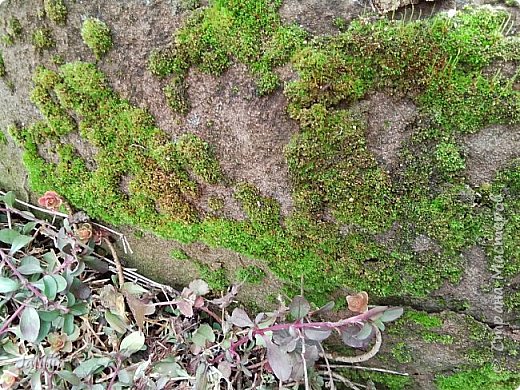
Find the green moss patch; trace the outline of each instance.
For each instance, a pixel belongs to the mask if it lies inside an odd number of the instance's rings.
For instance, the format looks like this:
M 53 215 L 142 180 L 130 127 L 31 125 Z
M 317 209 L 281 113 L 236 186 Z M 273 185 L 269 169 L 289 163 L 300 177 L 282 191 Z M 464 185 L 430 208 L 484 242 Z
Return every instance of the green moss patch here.
M 56 43 L 52 33 L 50 29 L 44 28 L 37 28 L 32 34 L 32 43 L 35 48 L 39 50 L 43 50 L 50 49 L 54 47 Z
M 490 365 L 488 364 L 480 368 L 461 372 L 448 376 L 439 376 L 436 381 L 438 389 L 443 390 L 457 390 L 461 389 L 474 390 L 486 389 L 503 390 L 515 390 L 520 384 L 520 374 L 506 371 L 497 371 Z
M 47 16 L 50 19 L 55 23 L 59 25 L 65 25 L 67 20 L 68 10 L 66 6 L 62 0 L 44 0 L 44 9 Z
M 286 63 L 297 49 L 303 46 L 308 34 L 296 25 L 283 26 L 277 11 L 281 4 L 281 0 L 214 0 L 209 7 L 195 12 L 187 21 L 184 27 L 177 31 L 173 41 L 169 47 L 162 49 L 153 49 L 150 55 L 148 65 L 150 72 L 161 77 L 174 74 L 174 85 L 179 84 L 178 77 L 183 78 L 190 67 L 195 66 L 203 72 L 215 75 L 221 75 L 234 60 L 246 64 L 256 79 L 258 94 L 267 94 L 278 87 L 279 79 L 272 69 Z M 165 92 L 169 96 L 172 91 L 172 83 Z M 174 110 L 179 111 L 177 105 L 173 105 Z
M 113 44 L 111 33 L 105 22 L 95 18 L 88 18 L 83 23 L 81 30 L 81 34 L 83 41 L 93 52 L 97 59 L 101 58 L 101 56 L 107 53 L 111 48 Z
M 129 224 L 184 243 L 199 241 L 263 260 L 273 273 L 286 283 L 288 290 L 299 291 L 302 276 L 306 295 L 317 303 L 327 300 L 327 295 L 341 288 L 364 290 L 375 296 L 424 296 L 447 280 L 456 282 L 462 274 L 461 251 L 489 236 L 492 206 L 486 203 L 478 207 L 465 200 L 464 160 L 457 146 L 457 137 L 491 123 L 513 124 L 519 120 L 519 92 L 500 76 L 487 78 L 482 71 L 495 59 L 517 56 L 501 31 L 507 15 L 488 11 L 471 11 L 407 23 L 393 20 L 354 21 L 345 32 L 304 43 L 305 34 L 295 27 L 282 25 L 276 12 L 279 2 L 218 0 L 196 14 L 178 32 L 170 48 L 152 53 L 148 68 L 160 76 L 173 76 L 168 93 L 172 107 L 182 113 L 189 109 L 183 80 L 190 65 L 217 76 L 235 59 L 248 65 L 259 81 L 272 82 L 272 67 L 293 60 L 299 78 L 286 87 L 290 114 L 301 126 L 285 149 L 291 179 L 294 210 L 289 216 L 281 216 L 279 204 L 248 183 L 233 184 L 222 172 L 209 143 L 188 133 L 171 142 L 145 111 L 118 97 L 94 65 L 80 62 L 62 65 L 58 72 L 38 69 L 31 98 L 46 118 L 16 135 L 25 148 L 25 162 L 35 191 L 55 190 L 92 216 L 115 224 Z M 400 171 L 391 174 L 380 167 L 366 144 L 366 122 L 347 107 L 372 91 L 383 89 L 413 99 L 429 127 L 417 129 L 400 154 Z M 201 183 L 231 187 L 247 218 L 240 222 L 205 214 L 198 203 Z M 95 149 L 94 167 L 87 168 L 86 157 L 62 140 L 69 135 L 79 136 Z M 409 243 L 421 234 L 436 242 L 438 249 L 416 253 Z M 515 188 L 519 169 L 497 177 L 496 186 Z M 398 222 L 395 245 L 386 246 L 376 238 Z M 48 157 L 38 147 L 46 143 L 52 145 Z M 512 254 L 519 246 L 507 240 Z M 506 265 L 514 271 L 518 265 Z

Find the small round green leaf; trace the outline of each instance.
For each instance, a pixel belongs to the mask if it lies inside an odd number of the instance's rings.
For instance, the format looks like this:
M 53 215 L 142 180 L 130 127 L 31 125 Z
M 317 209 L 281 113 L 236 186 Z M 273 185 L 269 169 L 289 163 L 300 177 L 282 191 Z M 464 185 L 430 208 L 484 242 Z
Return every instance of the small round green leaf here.
M 384 322 L 388 322 L 393 321 L 400 317 L 403 313 L 404 309 L 400 307 L 396 307 L 398 308 L 392 308 L 385 311 L 379 319 L 380 321 Z
M 33 239 L 33 237 L 31 236 L 20 235 L 16 237 L 15 237 L 11 245 L 10 253 L 13 254 L 15 253 L 30 243 Z
M 310 305 L 308 301 L 302 296 L 295 296 L 291 302 L 289 306 L 290 312 L 294 319 L 300 319 L 304 317 L 309 313 L 310 309 Z
M 27 341 L 31 342 L 35 342 L 38 337 L 40 329 L 40 319 L 37 311 L 34 307 L 27 306 L 23 311 L 20 317 L 20 329 L 22 338 Z
M 46 275 L 43 277 L 44 289 L 44 293 L 51 301 L 55 299 L 56 298 L 57 290 L 57 285 L 55 279 L 50 275 Z
M 26 256 L 21 260 L 20 265 L 17 270 L 23 275 L 30 275 L 43 272 L 43 270 L 40 265 L 40 261 L 36 258 L 33 256 Z
M 57 289 L 57 293 L 59 293 L 65 290 L 67 286 L 67 282 L 65 278 L 63 276 L 59 275 L 52 275 L 56 283 Z
M 365 323 L 361 330 L 357 333 L 354 337 L 359 340 L 364 340 L 371 336 L 371 335 L 373 331 L 373 326 L 369 323 Z

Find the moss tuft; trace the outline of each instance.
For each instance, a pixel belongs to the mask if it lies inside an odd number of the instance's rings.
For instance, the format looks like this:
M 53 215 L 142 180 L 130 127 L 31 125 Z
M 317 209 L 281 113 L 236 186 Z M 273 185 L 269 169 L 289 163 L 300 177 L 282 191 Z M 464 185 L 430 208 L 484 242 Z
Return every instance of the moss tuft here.
M 214 292 L 225 291 L 230 284 L 226 274 L 225 269 L 221 267 L 213 269 L 207 265 L 200 262 L 196 264 L 199 274 L 200 278 L 207 282 L 209 286 Z
M 110 30 L 104 21 L 94 18 L 88 18 L 83 23 L 81 30 L 81 34 L 84 44 L 92 50 L 97 59 L 99 59 L 111 49 L 113 44 Z
M 177 150 L 180 160 L 183 164 L 191 169 L 193 173 L 208 183 L 215 184 L 219 183 L 223 178 L 223 176 L 218 162 L 214 156 L 213 151 L 208 143 L 197 137 L 191 134 L 184 134 L 177 140 Z
M 464 159 L 461 155 L 460 151 L 457 145 L 453 143 L 442 142 L 437 145 L 435 152 L 435 156 L 437 161 L 437 165 L 441 170 L 444 173 L 449 175 L 460 171 L 465 169 L 465 163 Z
M 4 77 L 6 75 L 6 71 L 5 64 L 2 51 L 0 51 L 0 77 Z
M 172 74 L 184 78 L 187 70 L 194 65 L 203 72 L 217 76 L 223 73 L 231 63 L 231 57 L 247 65 L 257 80 L 257 90 L 259 94 L 268 94 L 278 87 L 279 79 L 272 69 L 288 62 L 293 53 L 303 45 L 307 36 L 306 32 L 296 25 L 282 26 L 280 18 L 276 12 L 282 1 L 256 0 L 241 0 L 237 1 L 217 0 L 207 8 L 194 13 L 188 20 L 183 28 L 177 31 L 171 47 L 161 50 L 152 50 L 149 57 L 148 66 L 150 71 L 157 76 L 164 77 Z
M 239 282 L 247 282 L 253 284 L 259 284 L 264 279 L 266 275 L 264 271 L 260 268 L 255 266 L 249 266 L 244 268 L 238 268 L 235 274 L 235 280 Z
M 32 43 L 35 48 L 39 50 L 44 50 L 53 48 L 56 44 L 53 36 L 51 30 L 44 28 L 38 28 L 33 32 L 32 37 Z
M 190 258 L 183 250 L 179 249 L 174 249 L 170 252 L 170 256 L 172 259 L 183 260 L 187 260 Z
M 170 80 L 168 84 L 163 91 L 169 106 L 173 111 L 183 115 L 188 113 L 191 107 L 184 78 L 176 76 Z
M 15 39 L 21 38 L 23 31 L 23 29 L 21 23 L 19 19 L 15 17 L 11 17 L 8 21 L 7 26 L 7 34 L 14 38 Z
M 208 207 L 212 210 L 216 212 L 217 212 L 223 209 L 225 204 L 225 202 L 223 198 L 213 196 L 208 198 Z
M 44 9 L 46 14 L 48 18 L 58 25 L 65 25 L 67 20 L 68 10 L 66 6 L 62 0 L 44 0 Z
M 480 368 L 456 373 L 450 376 L 439 376 L 436 380 L 436 384 L 439 390 L 457 390 L 461 389 L 470 390 L 491 389 L 496 390 L 512 390 L 517 388 L 520 384 L 520 374 L 507 371 L 496 371 L 489 363 Z

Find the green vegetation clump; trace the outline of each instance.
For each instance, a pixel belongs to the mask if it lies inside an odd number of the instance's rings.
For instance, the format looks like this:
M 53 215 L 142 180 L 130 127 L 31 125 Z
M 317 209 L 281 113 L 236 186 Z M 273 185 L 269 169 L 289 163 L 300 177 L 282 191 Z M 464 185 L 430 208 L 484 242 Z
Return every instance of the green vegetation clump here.
M 410 321 L 427 329 L 439 328 L 443 325 L 443 320 L 437 315 L 426 313 L 427 312 L 408 310 L 404 315 L 399 321 L 399 323 L 405 323 Z
M 2 43 L 6 46 L 11 46 L 15 44 L 14 39 L 11 35 L 7 34 L 3 34 L 0 38 Z
M 168 84 L 163 91 L 169 106 L 175 112 L 182 114 L 187 114 L 191 107 L 185 81 L 183 78 L 176 76 L 170 80 Z
M 6 30 L 6 34 L 3 34 L 0 39 L 6 46 L 10 46 L 14 45 L 15 41 L 22 36 L 23 29 L 19 20 L 15 17 L 11 17 L 7 22 Z
M 201 139 L 191 134 L 183 134 L 176 142 L 179 159 L 183 164 L 191 169 L 193 173 L 206 182 L 212 184 L 216 184 L 222 180 L 223 176 L 218 163 L 209 144 Z
M 119 98 L 108 86 L 103 74 L 90 63 L 77 62 L 63 65 L 58 73 L 42 67 L 36 71 L 34 78 L 35 87 L 30 97 L 43 114 L 45 120 L 34 124 L 29 128 L 19 130 L 16 137 L 26 148 L 24 160 L 30 171 L 34 187 L 44 193 L 49 187 L 63 194 L 75 205 L 83 204 L 82 199 L 88 198 L 87 212 L 104 219 L 119 223 L 130 223 L 139 225 L 143 228 L 162 228 L 176 221 L 195 221 L 197 216 L 190 202 L 197 192 L 197 185 L 190 178 L 185 166 L 189 166 L 195 173 L 212 180 L 220 170 L 215 160 L 211 158 L 208 145 L 194 136 L 184 137 L 178 148 L 168 141 L 164 133 L 155 127 L 152 117 L 144 110 L 133 107 L 126 101 Z M 85 141 L 90 143 L 100 151 L 94 157 L 97 167 L 91 172 L 72 145 L 61 143 L 60 136 L 77 131 Z M 38 144 L 47 139 L 53 147 L 58 163 L 46 163 L 38 153 Z M 118 188 L 121 177 L 129 173 L 133 179 L 129 184 L 130 197 Z M 206 157 L 203 162 L 193 161 L 196 156 Z M 82 118 L 78 122 L 73 118 Z
M 88 18 L 83 23 L 81 30 L 81 34 L 83 41 L 93 52 L 97 59 L 101 58 L 101 56 L 107 53 L 112 47 L 113 43 L 111 33 L 105 22 L 95 18 Z
M 219 211 L 224 208 L 225 202 L 223 198 L 213 196 L 208 198 L 208 205 L 210 209 L 216 212 Z
M 413 357 L 410 350 L 408 345 L 407 344 L 403 342 L 399 342 L 392 348 L 391 353 L 392 355 L 399 363 L 404 364 L 409 363 L 413 361 Z
M 0 77 L 4 77 L 6 74 L 5 64 L 2 51 L 0 51 Z
M 68 10 L 66 6 L 62 0 L 44 0 L 44 9 L 47 16 L 51 20 L 58 25 L 65 25 L 67 20 Z
M 33 32 L 32 37 L 32 43 L 35 48 L 39 50 L 43 50 L 50 49 L 54 47 L 56 43 L 52 34 L 51 30 L 44 28 L 38 28 Z
M 14 38 L 15 39 L 19 38 L 22 36 L 23 30 L 21 23 L 19 19 L 15 17 L 11 17 L 8 21 L 7 28 L 7 34 Z
M 162 50 L 154 49 L 150 54 L 148 64 L 149 70 L 154 74 L 161 77 L 172 75 L 176 78 L 184 78 L 189 67 L 195 66 L 203 72 L 217 76 L 223 73 L 232 62 L 232 58 L 247 65 L 255 77 L 259 94 L 267 94 L 278 87 L 279 79 L 272 69 L 288 62 L 294 52 L 304 45 L 307 33 L 296 25 L 283 26 L 277 11 L 281 4 L 281 0 L 241 0 L 237 1 L 223 0 L 216 0 L 207 8 L 195 13 L 187 22 L 184 27 L 177 31 L 172 46 Z
M 363 371 L 359 370 L 347 370 L 342 373 L 351 380 L 355 382 L 363 382 L 372 381 L 375 385 L 377 389 L 381 388 L 391 390 L 399 390 L 410 389 L 412 384 L 412 379 L 408 376 L 401 376 L 395 375 L 376 372 Z
M 23 144 L 32 187 L 41 193 L 53 189 L 93 217 L 115 224 L 129 224 L 184 243 L 199 241 L 262 260 L 291 292 L 299 291 L 302 275 L 307 296 L 316 303 L 327 301 L 327 295 L 342 287 L 367 291 L 376 296 L 406 295 L 421 298 L 447 280 L 458 281 L 462 271 L 461 251 L 492 234 L 492 205 L 487 202 L 476 208 L 462 196 L 467 189 L 463 174 L 451 175 L 447 183 L 441 172 L 435 146 L 491 123 L 511 124 L 519 121 L 519 93 L 499 75 L 489 79 L 481 72 L 495 59 L 516 54 L 506 51 L 501 30 L 506 17 L 500 12 L 467 10 L 451 18 L 441 15 L 408 23 L 394 20 L 354 21 L 345 32 L 305 43 L 298 29 L 281 25 L 273 3 L 219 0 L 195 16 L 179 31 L 172 48 L 157 55 L 149 65 L 159 75 L 183 78 L 190 65 L 214 74 L 221 72 L 232 58 L 247 64 L 258 77 L 271 74 L 272 66 L 293 59 L 299 78 L 286 87 L 290 115 L 301 124 L 286 149 L 294 206 L 290 216 L 281 216 L 279 203 L 248 183 L 235 185 L 235 195 L 248 219 L 236 221 L 199 212 L 199 182 L 229 186 L 208 142 L 187 133 L 174 143 L 155 125 L 150 115 L 119 98 L 109 87 L 102 73 L 91 64 L 78 62 L 62 66 L 59 72 L 38 71 L 33 98 L 46 119 L 18 132 L 16 138 Z M 412 98 L 423 116 L 429 117 L 428 130 L 418 129 L 399 156 L 400 172 L 393 175 L 380 168 L 366 145 L 364 120 L 346 107 L 380 88 Z M 398 242 L 410 242 L 422 234 L 435 242 L 439 249 L 417 253 L 407 245 L 383 246 L 374 237 L 386 231 L 398 220 Z M 97 149 L 96 167 L 90 170 L 72 145 L 62 144 L 60 136 L 74 131 Z M 492 188 L 518 188 L 518 169 L 498 176 Z M 505 227 L 505 249 L 510 260 L 517 251 L 512 228 L 519 226 L 516 218 Z M 49 163 L 38 154 L 38 146 L 47 140 L 54 146 L 55 162 Z M 122 177 L 132 177 L 128 193 L 120 189 Z M 505 266 L 508 275 L 520 266 L 511 259 Z M 506 209 L 514 210 L 514 197 L 506 198 Z
M 0 145 L 7 145 L 8 141 L 8 140 L 4 132 L 0 131 Z
M 181 260 L 187 260 L 190 258 L 183 250 L 179 249 L 173 249 L 170 253 L 170 257 L 174 259 Z
M 204 280 L 214 292 L 225 291 L 229 287 L 230 283 L 227 277 L 225 269 L 221 267 L 214 269 L 204 263 L 198 262 L 196 266 L 198 270 L 200 278 Z
M 520 384 L 520 374 L 507 371 L 496 371 L 489 363 L 480 368 L 459 372 L 449 376 L 439 376 L 436 380 L 436 384 L 439 390 L 457 390 L 461 389 L 474 390 L 486 389 L 501 390 L 509 390 L 516 389 Z
M 238 268 L 235 274 L 235 279 L 239 282 L 247 282 L 253 284 L 259 284 L 264 279 L 266 275 L 264 271 L 260 268 L 255 266 L 244 267 Z
M 435 156 L 437 160 L 437 165 L 444 173 L 451 174 L 465 169 L 465 162 L 463 157 L 461 156 L 460 151 L 457 145 L 453 143 L 441 142 L 437 147 L 435 151 Z

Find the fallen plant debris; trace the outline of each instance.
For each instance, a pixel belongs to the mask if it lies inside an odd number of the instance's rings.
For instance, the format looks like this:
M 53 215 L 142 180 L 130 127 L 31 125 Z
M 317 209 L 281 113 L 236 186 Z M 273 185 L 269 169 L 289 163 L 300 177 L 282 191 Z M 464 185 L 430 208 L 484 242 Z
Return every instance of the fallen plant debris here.
M 158 284 L 122 266 L 110 238 L 108 229 L 90 221 L 83 212 L 75 213 L 57 193 L 49 191 L 38 202 L 53 216 L 52 223 L 14 205 L 21 204 L 40 211 L 45 210 L 16 200 L 12 192 L 1 194 L 0 203 L 0 388 L 65 389 L 270 389 L 280 388 L 335 389 L 334 380 L 357 390 L 359 386 L 332 370 L 329 360 L 345 364 L 359 363 L 371 359 L 380 349 L 385 324 L 400 317 L 404 309 L 384 306 L 368 308 L 368 293 L 362 292 L 348 297 L 349 308 L 358 314 L 335 322 L 323 321 L 318 317 L 335 306 L 333 302 L 315 310 L 302 295 L 294 297 L 288 305 L 280 297 L 278 309 L 251 317 L 240 307 L 232 307 L 240 286 L 231 286 L 226 295 L 212 298 L 207 282 L 199 279 L 193 281 L 179 293 L 170 287 Z M 336 356 L 325 352 L 321 343 L 337 332 L 346 345 L 364 351 L 354 356 Z M 67 210 L 68 214 L 59 213 L 59 207 Z

